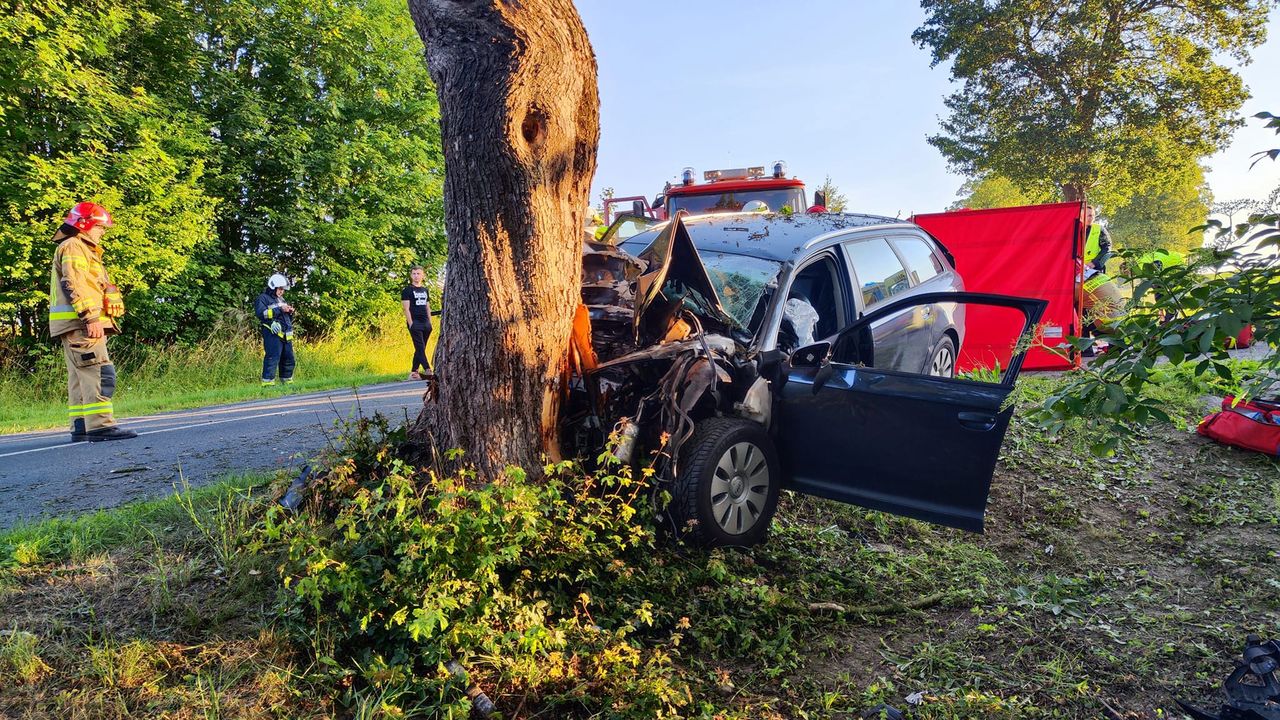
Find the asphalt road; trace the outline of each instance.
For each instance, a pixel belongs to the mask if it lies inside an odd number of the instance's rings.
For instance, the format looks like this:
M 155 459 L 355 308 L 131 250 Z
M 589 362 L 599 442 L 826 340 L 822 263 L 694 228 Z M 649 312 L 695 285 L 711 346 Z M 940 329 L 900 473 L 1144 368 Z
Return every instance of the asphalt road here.
M 212 482 L 234 471 L 267 471 L 300 466 L 336 437 L 340 421 L 380 412 L 397 423 L 416 416 L 425 387 L 421 382 L 402 382 L 289 396 L 123 419 L 119 424 L 140 433 L 137 439 L 100 443 L 71 443 L 67 430 L 0 435 L 0 528 L 48 516 L 67 516 L 168 494 L 184 479 L 193 487 Z

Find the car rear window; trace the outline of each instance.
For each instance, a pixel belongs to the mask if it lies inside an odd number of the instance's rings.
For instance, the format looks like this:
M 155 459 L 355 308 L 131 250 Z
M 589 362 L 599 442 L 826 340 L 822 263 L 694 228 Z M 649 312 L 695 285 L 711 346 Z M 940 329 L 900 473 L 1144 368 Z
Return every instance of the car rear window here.
M 905 237 L 894 239 L 894 243 L 902 256 L 905 260 L 916 284 L 922 283 L 940 274 L 943 270 L 943 266 L 934 254 L 930 245 L 921 238 Z
M 884 237 L 847 243 L 845 248 L 849 255 L 865 305 L 868 307 L 910 289 L 907 272 L 896 254 Z

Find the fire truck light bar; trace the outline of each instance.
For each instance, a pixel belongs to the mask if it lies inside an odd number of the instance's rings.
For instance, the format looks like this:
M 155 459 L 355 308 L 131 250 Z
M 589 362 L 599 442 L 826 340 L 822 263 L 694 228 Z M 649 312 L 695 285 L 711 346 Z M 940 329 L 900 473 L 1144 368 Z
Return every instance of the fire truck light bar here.
M 713 182 L 723 180 L 732 180 L 764 177 L 765 169 L 762 165 L 757 167 L 710 170 L 704 172 L 704 181 L 709 182 Z

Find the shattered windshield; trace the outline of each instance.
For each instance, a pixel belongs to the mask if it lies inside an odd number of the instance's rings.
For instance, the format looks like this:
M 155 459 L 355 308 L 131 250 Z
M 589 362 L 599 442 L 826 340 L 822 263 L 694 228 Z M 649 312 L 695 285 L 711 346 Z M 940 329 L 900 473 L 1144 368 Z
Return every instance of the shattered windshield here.
M 763 258 L 698 248 L 698 255 L 726 313 L 741 327 L 753 333 L 757 329 L 752 323 L 753 319 L 758 323 L 760 319 L 753 316 L 769 282 L 775 278 L 781 267 L 781 262 Z M 638 257 L 652 251 L 652 244 L 661 239 L 661 227 L 656 227 L 623 241 L 619 246 L 624 251 Z
M 699 251 L 706 271 L 718 294 L 724 310 L 744 328 L 754 332 L 751 322 L 758 303 L 765 291 L 767 285 L 778 273 L 781 263 L 775 261 L 741 255 L 709 251 Z
M 763 203 L 767 212 L 779 212 L 785 206 L 795 213 L 802 213 L 806 210 L 802 188 L 781 188 L 779 189 L 751 189 L 735 191 L 716 192 L 696 195 L 671 195 L 669 201 L 669 214 L 673 216 L 679 210 L 683 209 L 692 214 L 698 214 L 742 211 L 746 202 L 759 201 Z

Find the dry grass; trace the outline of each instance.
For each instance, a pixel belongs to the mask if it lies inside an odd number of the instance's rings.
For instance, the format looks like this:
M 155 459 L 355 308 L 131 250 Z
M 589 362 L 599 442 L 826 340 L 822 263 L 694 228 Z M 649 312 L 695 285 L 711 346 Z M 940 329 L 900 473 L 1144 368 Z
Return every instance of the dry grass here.
M 190 516 L 171 498 L 169 512 L 151 511 L 146 532 L 117 543 L 107 539 L 100 551 L 65 553 L 62 560 L 47 557 L 37 565 L 12 564 L 0 570 L 0 670 L 0 717 L 9 718 L 262 718 L 331 717 L 331 707 L 301 697 L 300 663 L 271 628 L 276 580 L 269 560 L 243 545 L 223 564 L 207 534 L 197 530 L 193 517 L 207 527 L 217 528 L 217 537 L 248 542 L 250 528 L 263 504 L 247 497 L 243 488 L 254 483 L 241 479 L 191 497 Z M 49 540 L 44 544 L 52 556 L 72 545 Z

